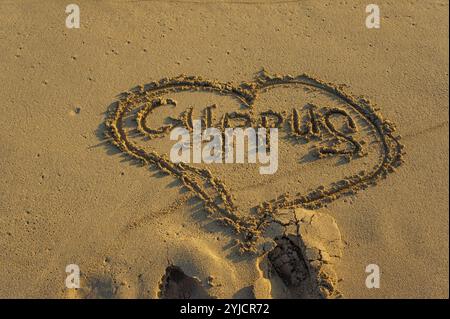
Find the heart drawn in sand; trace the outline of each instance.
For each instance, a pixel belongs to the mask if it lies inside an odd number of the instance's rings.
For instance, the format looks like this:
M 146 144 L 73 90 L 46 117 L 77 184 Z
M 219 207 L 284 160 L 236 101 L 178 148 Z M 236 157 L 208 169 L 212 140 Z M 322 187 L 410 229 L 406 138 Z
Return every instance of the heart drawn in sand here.
M 394 134 L 395 129 L 392 123 L 383 119 L 367 99 L 354 97 L 339 87 L 329 84 L 305 74 L 298 76 L 287 76 L 270 75 L 263 71 L 251 82 L 245 82 L 238 85 L 207 80 L 194 76 L 181 76 L 150 83 L 121 94 L 106 120 L 107 136 L 120 150 L 145 164 L 152 164 L 162 171 L 175 177 L 204 202 L 205 209 L 216 219 L 224 222 L 242 235 L 241 249 L 252 249 L 253 243 L 273 215 L 280 209 L 300 206 L 312 209 L 320 207 L 344 195 L 352 194 L 375 183 L 401 164 L 403 148 Z M 279 171 L 271 176 L 257 174 L 255 165 L 245 164 L 236 165 L 172 163 L 167 155 L 174 142 L 169 139 L 170 129 L 179 126 L 192 129 L 192 120 L 199 118 L 206 127 L 277 127 L 280 132 Z

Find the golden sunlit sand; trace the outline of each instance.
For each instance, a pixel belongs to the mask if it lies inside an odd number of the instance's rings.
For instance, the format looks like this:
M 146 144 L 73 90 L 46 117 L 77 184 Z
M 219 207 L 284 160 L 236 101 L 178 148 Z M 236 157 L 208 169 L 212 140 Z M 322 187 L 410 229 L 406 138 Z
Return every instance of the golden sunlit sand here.
M 64 1 L 0 1 L 0 66 L 2 126 L 0 161 L 2 176 L 0 191 L 0 298 L 47 298 L 448 298 L 448 1 L 377 1 L 381 11 L 380 29 L 366 28 L 366 2 L 290 1 L 76 1 L 80 9 L 80 28 L 67 29 Z M 169 157 L 171 147 L 170 130 L 177 126 L 191 130 L 196 118 L 206 127 L 256 127 L 278 128 L 278 165 L 275 174 L 260 175 L 260 164 L 173 163 Z M 81 288 L 66 289 L 66 265 L 77 264 L 81 272 Z M 381 272 L 380 287 L 368 289 L 366 266 L 376 264 Z

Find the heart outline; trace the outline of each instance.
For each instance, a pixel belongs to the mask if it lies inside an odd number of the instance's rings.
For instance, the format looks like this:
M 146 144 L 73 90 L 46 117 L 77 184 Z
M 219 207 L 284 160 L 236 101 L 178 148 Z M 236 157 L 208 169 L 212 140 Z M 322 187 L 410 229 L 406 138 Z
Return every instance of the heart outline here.
M 258 74 L 253 82 L 243 82 L 238 86 L 228 83 L 206 80 L 200 77 L 182 75 L 172 78 L 166 78 L 133 89 L 120 95 L 115 109 L 111 110 L 105 121 L 107 138 L 123 152 L 145 164 L 152 164 L 162 171 L 178 178 L 182 183 L 186 187 L 202 200 L 208 213 L 219 216 L 214 218 L 230 226 L 239 234 L 243 234 L 243 240 L 238 242 L 240 249 L 244 251 L 254 250 L 254 243 L 276 212 L 280 209 L 296 207 L 301 207 L 313 209 L 318 208 L 337 199 L 346 194 L 352 194 L 371 185 L 376 184 L 378 180 L 385 177 L 403 162 L 403 146 L 399 141 L 399 137 L 394 135 L 395 129 L 394 125 L 379 114 L 369 100 L 362 98 L 358 99 L 346 92 L 342 88 L 315 78 L 307 74 L 302 74 L 296 77 L 288 75 L 282 76 L 269 74 L 263 70 Z M 159 155 L 154 151 L 146 152 L 127 139 L 127 135 L 122 125 L 123 116 L 135 106 L 158 100 L 158 96 L 172 91 L 176 92 L 185 91 L 207 91 L 230 96 L 237 99 L 251 110 L 261 90 L 276 86 L 287 84 L 299 84 L 313 87 L 331 94 L 341 99 L 353 108 L 371 124 L 380 138 L 383 146 L 383 160 L 378 163 L 377 167 L 366 174 L 348 177 L 331 184 L 329 188 L 317 188 L 304 195 L 296 194 L 294 200 L 284 194 L 275 199 L 260 203 L 255 212 L 254 216 L 240 216 L 233 202 L 233 197 L 223 182 L 214 177 L 208 169 L 194 167 L 184 163 L 172 163 L 165 154 Z M 208 182 L 220 197 L 221 203 L 217 203 L 217 197 L 211 198 L 206 190 L 199 185 L 197 181 Z

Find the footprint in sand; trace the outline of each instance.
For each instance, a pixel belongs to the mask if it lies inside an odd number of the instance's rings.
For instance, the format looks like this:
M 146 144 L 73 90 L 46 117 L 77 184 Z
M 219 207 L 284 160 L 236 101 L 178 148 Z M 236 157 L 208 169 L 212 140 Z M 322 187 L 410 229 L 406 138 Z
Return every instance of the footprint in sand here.
M 110 261 L 111 269 L 101 274 L 92 273 L 88 275 L 82 274 L 80 289 L 67 290 L 65 297 L 75 299 L 149 298 L 177 299 L 242 298 L 336 298 L 342 296 L 337 287 L 337 277 L 334 267 L 341 257 L 343 246 L 340 232 L 333 217 L 325 213 L 298 208 L 281 210 L 274 216 L 256 243 L 256 254 L 248 254 L 241 256 L 237 266 L 235 257 L 225 256 L 226 249 L 221 249 L 207 241 L 197 238 L 186 238 L 171 245 L 166 266 L 161 263 L 152 270 L 160 273 L 159 281 L 150 280 L 144 275 L 135 278 L 124 270 L 128 267 L 117 262 Z
M 160 287 L 159 297 L 163 299 L 207 299 L 211 298 L 207 291 L 203 286 L 201 281 L 197 278 L 186 275 L 180 267 L 172 265 L 169 265 L 166 270 L 166 272 L 163 277 Z
M 342 296 L 337 287 L 338 278 L 334 267 L 341 257 L 343 248 L 341 234 L 333 217 L 325 213 L 298 208 L 279 211 L 257 243 L 258 249 L 257 257 L 248 255 L 247 259 L 253 261 L 248 264 L 248 272 L 258 272 L 259 276 L 250 287 L 251 294 L 246 297 L 253 298 L 338 298 Z M 239 295 L 236 291 L 242 281 L 232 262 L 220 257 L 207 248 L 205 243 L 188 243 L 184 245 L 204 256 L 186 256 L 186 247 L 182 248 L 175 254 L 176 264 L 185 266 L 168 265 L 160 283 L 158 298 L 175 298 L 184 299 L 234 297 Z M 220 284 L 214 290 L 213 278 Z M 206 276 L 211 273 L 215 276 Z
M 157 298 L 193 299 L 224 298 L 231 298 L 241 287 L 244 277 L 238 273 L 233 261 L 223 256 L 223 251 L 218 251 L 217 248 L 206 241 L 198 238 L 185 238 L 184 240 L 173 244 L 169 252 L 169 264 L 161 275 L 161 279 L 158 287 Z
M 261 298 L 336 298 L 342 296 L 337 287 L 338 279 L 334 267 L 341 257 L 343 246 L 339 229 L 333 217 L 325 213 L 298 208 L 280 211 L 273 218 L 272 222 L 260 241 L 261 249 L 268 251 L 260 257 L 259 267 L 261 271 L 261 277 L 254 285 L 255 296 Z

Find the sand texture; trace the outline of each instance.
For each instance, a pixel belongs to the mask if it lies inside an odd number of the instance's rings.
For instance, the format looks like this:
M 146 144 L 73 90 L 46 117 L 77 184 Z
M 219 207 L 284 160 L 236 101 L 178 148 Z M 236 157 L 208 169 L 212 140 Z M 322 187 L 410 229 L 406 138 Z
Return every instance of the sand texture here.
M 448 298 L 448 165 L 448 58 L 448 1 L 376 1 L 381 10 L 381 29 L 366 29 L 366 1 L 212 1 L 112 1 L 77 1 L 81 12 L 79 29 L 66 28 L 65 1 L 0 0 L 0 87 L 2 122 L 0 161 L 0 298 Z M 170 131 L 177 126 L 192 130 L 197 118 L 205 128 L 255 127 L 278 128 L 279 159 L 276 174 L 260 175 L 260 165 L 250 164 L 173 163 L 170 158 Z M 81 271 L 81 288 L 66 289 L 66 265 L 77 264 Z M 366 270 L 368 264 L 377 264 L 381 271 L 380 288 L 366 288 Z

